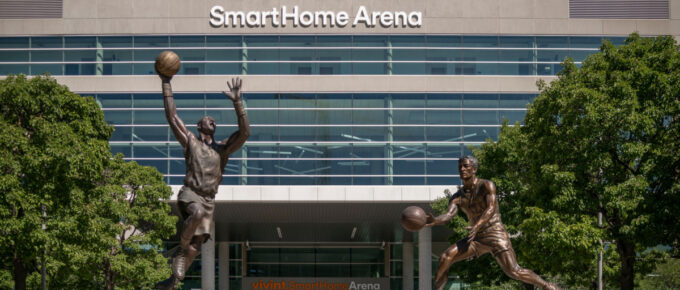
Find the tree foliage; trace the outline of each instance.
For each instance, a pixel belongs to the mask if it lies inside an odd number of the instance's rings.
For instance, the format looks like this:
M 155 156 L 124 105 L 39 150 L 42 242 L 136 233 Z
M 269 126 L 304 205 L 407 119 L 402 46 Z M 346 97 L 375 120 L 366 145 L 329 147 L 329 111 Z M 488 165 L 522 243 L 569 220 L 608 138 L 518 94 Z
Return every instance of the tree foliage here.
M 30 78 L 21 75 L 8 77 L 0 82 L 0 181 L 0 274 L 3 279 L 11 275 L 13 281 L 2 282 L 1 287 L 37 288 L 40 282 L 40 266 L 45 260 L 50 288 L 103 288 L 105 284 L 105 259 L 109 256 L 111 268 L 120 273 L 129 273 L 133 267 L 138 272 L 135 279 L 142 273 L 157 271 L 150 268 L 159 266 L 160 256 L 154 251 L 142 251 L 140 245 L 160 246 L 160 237 L 172 234 L 167 224 L 175 224 L 167 215 L 170 207 L 161 200 L 169 198 L 169 190 L 156 170 L 126 163 L 119 157 L 112 159 L 107 142 L 113 129 L 105 121 L 101 110 L 92 98 L 78 96 L 46 75 Z M 134 235 L 120 242 L 121 233 L 132 225 L 146 233 Z M 130 193 L 133 197 L 134 203 L 130 202 Z
M 473 152 L 480 161 L 479 175 L 496 183 L 504 222 L 511 233 L 519 233 L 518 237 L 512 240 L 520 264 L 574 287 L 592 287 L 596 281 L 597 251 L 603 248 L 605 252 L 605 282 L 609 287 L 617 285 L 623 289 L 633 289 L 636 270 L 640 275 L 650 271 L 662 258 L 646 249 L 661 244 L 671 246 L 676 253 L 680 247 L 677 217 L 680 211 L 680 121 L 680 53 L 673 37 L 642 38 L 633 33 L 620 48 L 605 42 L 600 52 L 587 58 L 579 69 L 571 60 L 565 61 L 557 79 L 549 84 L 539 83 L 541 93 L 528 108 L 524 126 L 503 126 L 497 142 L 488 142 Z M 603 228 L 597 226 L 598 211 L 604 215 Z

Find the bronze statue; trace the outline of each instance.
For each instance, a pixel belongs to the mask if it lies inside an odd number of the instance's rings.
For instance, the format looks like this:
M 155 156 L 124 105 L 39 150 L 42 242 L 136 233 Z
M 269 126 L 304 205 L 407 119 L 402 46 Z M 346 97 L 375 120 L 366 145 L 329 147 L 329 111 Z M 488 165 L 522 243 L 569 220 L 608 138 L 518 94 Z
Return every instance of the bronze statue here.
M 238 131 L 234 132 L 229 138 L 221 142 L 213 140 L 216 127 L 215 120 L 207 115 L 197 123 L 198 137 L 186 128 L 185 123 L 178 117 L 170 83 L 171 77 L 158 73 L 162 80 L 162 87 L 166 117 L 169 124 L 177 140 L 184 149 L 184 153 L 186 165 L 186 174 L 183 185 L 178 196 L 178 206 L 184 222 L 180 234 L 180 248 L 172 261 L 172 276 L 157 285 L 159 289 L 174 289 L 179 281 L 183 280 L 185 272 L 200 251 L 202 244 L 210 238 L 210 230 L 213 220 L 214 198 L 222 180 L 222 176 L 230 154 L 240 149 L 250 135 L 249 123 L 241 98 L 241 89 L 242 81 L 237 78 L 227 83 L 230 92 L 223 92 L 233 103 L 238 119 Z
M 478 160 L 471 156 L 464 156 L 459 159 L 459 172 L 464 186 L 450 197 L 447 212 L 439 216 L 435 217 L 430 214 L 427 218 L 427 227 L 447 223 L 455 216 L 459 208 L 467 215 L 470 226 L 466 228 L 469 232 L 468 236 L 460 240 L 455 244 L 449 247 L 440 257 L 435 277 L 435 289 L 439 290 L 444 289 L 448 276 L 449 269 L 453 263 L 463 260 L 478 257 L 486 253 L 491 253 L 499 264 L 506 275 L 514 279 L 546 289 L 559 289 L 554 285 L 545 281 L 532 271 L 519 266 L 507 232 L 502 223 L 497 201 L 495 184 L 491 181 L 477 178 L 476 174 L 478 166 Z

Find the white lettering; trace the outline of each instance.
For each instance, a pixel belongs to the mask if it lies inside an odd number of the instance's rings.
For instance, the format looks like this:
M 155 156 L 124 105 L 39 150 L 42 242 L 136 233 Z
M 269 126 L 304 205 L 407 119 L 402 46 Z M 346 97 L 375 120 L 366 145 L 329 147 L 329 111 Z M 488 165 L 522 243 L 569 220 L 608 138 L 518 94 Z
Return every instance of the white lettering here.
M 357 290 L 380 290 L 381 288 L 379 283 L 356 283 L 353 281 L 352 280 L 348 288 L 350 290 L 356 289 Z
M 407 14 L 406 12 L 402 11 L 398 11 L 396 12 L 395 13 L 395 26 L 399 26 L 401 25 L 402 27 L 406 25 L 408 21 Z
M 347 12 L 343 11 L 342 11 L 338 13 L 336 18 L 337 20 L 337 25 L 340 27 L 345 27 L 349 22 L 349 16 Z
M 240 11 L 236 12 L 232 11 L 227 11 L 229 12 L 225 12 L 225 25 L 227 25 L 229 21 L 230 16 L 232 20 L 232 26 L 236 26 L 237 24 L 236 20 L 238 16 L 239 19 L 240 17 L 240 21 L 239 25 L 241 26 L 244 26 L 245 15 L 244 13 Z
M 224 8 L 221 6 L 213 6 L 210 11 L 210 24 L 214 27 L 218 27 L 223 25 L 224 23 Z
M 370 27 L 370 19 L 367 12 L 365 7 L 364 6 L 360 6 L 355 17 L 355 19 L 353 23 L 353 26 L 359 25 L 357 24 L 361 22 L 365 23 L 365 25 Z
M 299 25 L 298 8 L 298 6 L 294 6 L 293 13 L 287 13 L 287 11 L 286 6 L 282 6 L 281 11 L 282 17 L 282 21 L 281 26 L 284 27 L 286 26 L 286 19 L 290 17 L 293 21 L 293 26 L 296 27 Z
M 420 27 L 422 24 L 422 13 L 420 12 L 414 11 L 410 13 L 409 12 L 408 20 L 409 26 L 414 27 Z M 414 18 L 415 16 L 415 20 Z
M 261 14 L 259 12 L 255 11 L 250 11 L 252 12 L 248 12 L 246 16 L 246 22 L 249 27 L 252 27 L 260 25 L 260 18 Z
M 227 27 L 231 26 L 236 27 L 265 27 L 269 21 L 273 27 L 285 27 L 288 23 L 288 21 L 292 21 L 293 27 L 308 27 L 312 26 L 317 27 L 345 27 L 350 24 L 350 17 L 346 11 L 340 11 L 338 12 L 325 10 L 321 11 L 303 11 L 298 6 L 294 6 L 290 9 L 284 5 L 279 10 L 275 7 L 268 11 L 225 11 L 223 6 L 216 5 L 211 7 L 209 21 L 211 26 L 216 27 Z M 361 5 L 357 10 L 353 21 L 351 25 L 355 27 L 360 24 L 370 28 L 379 25 L 383 27 L 421 27 L 423 20 L 421 11 L 413 11 L 409 12 L 401 11 L 369 11 L 365 6 Z
M 276 8 L 273 8 L 272 13 L 272 24 L 274 27 L 278 27 L 280 25 L 279 20 L 279 13 Z
M 336 14 L 331 11 L 317 11 L 315 13 L 314 26 L 318 26 L 320 25 L 324 27 L 328 25 L 332 26 L 331 27 L 335 25 L 335 15 Z
M 393 14 L 389 12 L 383 12 L 380 17 L 380 23 L 383 27 L 387 27 L 392 26 L 393 22 Z
M 300 15 L 299 23 L 304 27 L 308 27 L 312 25 L 315 21 L 314 20 L 314 16 L 311 12 L 307 11 L 303 11 Z

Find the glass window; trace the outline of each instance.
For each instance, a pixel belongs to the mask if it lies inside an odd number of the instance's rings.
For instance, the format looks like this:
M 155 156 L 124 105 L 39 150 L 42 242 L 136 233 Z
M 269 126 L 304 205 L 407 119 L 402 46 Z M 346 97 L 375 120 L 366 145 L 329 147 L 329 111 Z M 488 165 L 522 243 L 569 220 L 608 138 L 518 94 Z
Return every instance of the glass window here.
M 536 36 L 536 47 L 541 48 L 569 48 L 568 37 L 550 36 Z
M 161 93 L 138 93 L 134 95 L 134 102 L 133 107 L 138 108 L 164 108 L 163 97 Z
M 168 135 L 169 127 L 160 127 L 142 126 L 133 127 L 133 141 L 168 141 Z
M 205 60 L 205 50 L 201 49 L 178 49 L 174 51 L 179 55 L 182 62 L 179 74 L 192 75 L 201 74 L 205 74 L 205 63 L 201 62 Z M 201 63 L 195 63 L 199 61 Z
M 350 277 L 350 264 L 325 265 L 321 264 L 316 264 L 316 277 Z
M 279 124 L 312 124 L 316 121 L 315 115 L 316 111 L 312 109 L 316 106 L 315 94 L 281 94 L 279 103 L 282 110 L 279 111 Z M 302 108 L 302 110 L 295 110 L 295 108 Z
M 345 263 L 350 262 L 350 248 L 317 248 L 316 261 L 319 262 L 330 262 Z M 319 277 L 324 277 L 323 275 Z
M 164 48 L 169 46 L 169 43 L 168 36 L 135 36 L 134 39 L 134 47 L 164 47 Z
M 32 37 L 31 40 L 31 48 L 62 48 L 63 46 L 63 38 L 61 37 Z
M 313 70 L 317 66 L 311 62 L 315 59 L 315 49 L 285 49 L 280 51 L 280 59 L 282 62 L 279 66 L 279 70 L 280 74 L 302 75 L 306 75 L 317 74 L 317 72 Z
M 167 161 L 165 160 L 145 160 L 141 159 L 143 160 L 135 160 L 139 165 L 146 166 L 150 166 L 154 167 L 162 174 L 167 174 L 168 170 Z
M 242 45 L 242 37 L 240 36 L 217 36 L 209 35 L 207 36 L 206 37 L 206 46 L 209 47 L 241 47 Z
M 133 110 L 133 116 L 134 124 L 168 124 L 165 116 L 165 112 L 162 110 Z M 184 121 L 187 122 L 186 118 Z
M 150 144 L 138 143 L 133 145 L 134 158 L 168 158 L 168 145 L 165 143 L 152 143 Z
M 349 49 L 318 49 L 316 52 L 316 61 L 318 61 L 315 68 L 315 72 L 322 75 L 352 74 L 352 65 L 349 61 L 353 58 L 351 57 L 352 51 Z
M 97 103 L 103 108 L 128 108 L 132 107 L 132 94 L 97 94 L 96 99 Z
M 107 36 L 101 37 L 100 35 L 99 40 L 103 48 L 130 48 L 133 46 L 132 43 L 132 37 L 128 36 Z
M 488 139 L 495 141 L 498 139 L 498 127 L 464 127 L 464 141 L 480 142 L 484 142 Z
M 500 95 L 500 108 L 526 108 L 526 105 L 529 104 L 530 100 L 533 96 L 533 94 L 509 94 L 505 93 Z
M 65 37 L 64 40 L 66 49 L 67 48 L 96 48 L 97 46 L 97 41 L 95 36 L 88 36 L 80 37 L 82 36 L 78 36 L 74 37 Z
M 314 248 L 280 248 L 280 256 L 279 261 L 284 263 L 297 262 L 315 262 L 315 253 Z
M 463 110 L 463 123 L 467 125 L 492 125 L 499 124 L 498 115 L 498 111 L 494 110 Z
M 534 46 L 534 37 L 530 36 L 502 36 L 498 39 L 500 39 L 500 47 L 511 48 L 533 48 Z
M 111 152 L 114 156 L 119 153 L 123 154 L 125 156 L 124 157 L 128 158 L 132 157 L 131 144 L 110 144 Z M 124 141 L 129 141 L 129 138 L 126 140 Z M 112 137 L 111 141 L 114 141 Z
M 463 107 L 466 108 L 498 108 L 498 101 L 499 97 L 498 94 L 464 94 Z
M 276 36 L 244 36 L 244 41 L 246 45 L 248 48 L 253 47 L 278 47 L 278 37 Z
M 61 50 L 40 50 L 36 51 L 31 51 L 31 61 L 34 62 L 61 62 L 63 59 L 63 51 Z
M 170 46 L 173 47 L 204 47 L 205 43 L 205 36 L 170 36 Z
M 131 141 L 132 139 L 132 128 L 130 127 L 122 127 L 114 126 L 114 131 L 111 138 L 110 137 L 110 141 Z M 110 120 L 110 119 L 106 116 L 110 114 L 105 114 L 105 120 L 110 124 L 116 124 Z M 131 157 L 131 155 L 126 155 L 127 157 Z M 127 112 L 127 115 L 129 115 L 129 112 Z
M 74 62 L 85 61 L 92 62 L 96 60 L 97 51 L 95 50 L 66 50 L 68 51 L 64 51 L 64 60 L 68 62 L 69 61 L 76 61 Z
M 29 46 L 29 37 L 0 37 L 0 48 L 28 48 Z
M 29 60 L 29 53 L 28 49 L 23 51 L 0 51 L 0 61 L 3 62 L 28 62 Z M 8 64 L 3 64 L 0 68 L 0 70 L 2 66 L 6 66 Z
M 351 259 L 352 263 L 384 263 L 384 251 L 378 248 L 352 248 L 351 251 Z
M 353 46 L 358 47 L 387 47 L 387 36 L 354 36 L 353 42 Z
M 351 47 L 352 45 L 352 37 L 350 36 L 317 36 L 317 42 L 316 46 L 319 47 Z
M 41 74 L 48 73 L 52 75 L 63 75 L 63 65 L 61 64 L 31 64 L 30 67 L 30 74 L 33 75 L 37 75 Z
M 177 108 L 204 108 L 204 94 L 200 93 L 177 93 L 179 94 L 174 94 L 174 98 L 175 102 Z M 226 100 L 226 97 L 222 94 L 216 94 L 222 97 L 222 98 Z
M 598 37 L 572 37 L 574 36 L 570 37 L 570 47 L 573 48 L 599 48 L 602 44 L 602 38 Z
M 315 46 L 315 37 L 313 36 L 281 36 L 279 42 L 280 47 L 310 47 L 310 48 Z
M 463 36 L 463 40 L 462 42 L 464 47 L 498 47 L 498 41 L 499 41 L 497 36 Z
M 28 75 L 29 73 L 29 65 L 27 64 L 3 64 L 5 65 L 0 65 L 0 75 L 17 74 L 22 73 Z M 1 56 L 0 55 L 0 61 L 3 61 L 1 60 Z
M 426 127 L 426 133 L 427 135 L 425 140 L 430 141 L 462 141 L 461 132 L 461 127 L 446 127 Z M 457 115 L 460 116 L 460 112 L 457 112 Z
M 387 74 L 387 70 L 388 66 L 387 61 L 387 50 L 383 49 L 356 49 L 356 48 L 352 50 L 352 60 L 355 61 L 352 65 L 352 70 L 353 74 L 360 75 L 366 75 L 373 74 L 378 75 Z
M 279 149 L 276 145 L 260 144 L 251 144 L 243 146 L 247 155 L 243 158 L 249 158 L 246 165 L 248 177 L 248 184 L 253 185 L 276 185 L 280 183 L 278 177 L 266 176 L 267 177 L 259 176 L 251 176 L 254 175 L 279 175 L 279 169 Z M 287 156 L 293 153 L 289 151 L 287 152 L 281 152 L 282 156 Z
M 516 122 L 520 122 L 522 125 L 524 122 L 524 118 L 527 112 L 523 110 L 519 111 L 503 111 L 503 110 L 499 112 L 500 114 L 500 123 L 502 124 L 506 118 L 508 120 L 508 124 L 512 125 L 516 123 Z
M 352 124 L 352 94 L 319 94 L 317 97 L 317 102 L 316 107 L 325 109 L 323 110 L 318 110 L 316 116 L 317 120 L 316 121 L 317 124 Z
M 432 47 L 460 47 L 462 42 L 462 37 L 460 36 L 427 36 L 427 46 Z

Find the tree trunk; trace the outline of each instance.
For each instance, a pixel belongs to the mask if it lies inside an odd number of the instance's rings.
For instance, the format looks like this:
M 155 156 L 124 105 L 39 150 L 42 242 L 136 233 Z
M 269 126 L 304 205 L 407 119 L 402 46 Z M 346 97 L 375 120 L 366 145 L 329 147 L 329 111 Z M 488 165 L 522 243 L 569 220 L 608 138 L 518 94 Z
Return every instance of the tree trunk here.
M 14 286 L 15 290 L 25 290 L 26 288 L 26 284 L 27 274 L 25 264 L 23 260 L 15 253 L 15 255 L 13 261 L 13 265 L 14 267 L 13 272 Z
M 634 289 L 634 279 L 635 275 L 634 271 L 635 257 L 635 251 L 634 244 L 627 241 L 617 240 L 617 251 L 621 258 L 621 274 L 620 281 L 621 289 L 626 290 L 630 290 Z
M 114 290 L 115 288 L 114 277 L 113 272 L 111 269 L 111 265 L 108 259 L 105 259 L 105 263 L 104 270 L 106 289 L 109 290 Z

